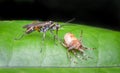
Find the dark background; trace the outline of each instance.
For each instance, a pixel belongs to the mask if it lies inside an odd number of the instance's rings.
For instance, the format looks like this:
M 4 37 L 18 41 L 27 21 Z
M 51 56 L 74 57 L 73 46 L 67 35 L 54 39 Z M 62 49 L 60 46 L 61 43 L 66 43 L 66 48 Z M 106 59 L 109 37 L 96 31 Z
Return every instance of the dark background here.
M 101 27 L 116 30 L 120 30 L 120 0 L 0 0 L 0 20 L 43 20 L 43 21 L 47 20 L 60 21 L 64 21 L 64 22 L 73 18 L 76 18 L 76 20 L 72 22 L 77 23 L 83 23 L 87 25 Z

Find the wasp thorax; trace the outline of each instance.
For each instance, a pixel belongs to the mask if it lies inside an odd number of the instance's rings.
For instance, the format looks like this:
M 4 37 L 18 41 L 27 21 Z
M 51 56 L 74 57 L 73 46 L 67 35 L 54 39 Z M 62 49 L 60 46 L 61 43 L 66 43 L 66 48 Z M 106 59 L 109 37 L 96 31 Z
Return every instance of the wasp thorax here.
M 53 21 L 48 21 L 45 23 L 50 25 L 54 23 Z

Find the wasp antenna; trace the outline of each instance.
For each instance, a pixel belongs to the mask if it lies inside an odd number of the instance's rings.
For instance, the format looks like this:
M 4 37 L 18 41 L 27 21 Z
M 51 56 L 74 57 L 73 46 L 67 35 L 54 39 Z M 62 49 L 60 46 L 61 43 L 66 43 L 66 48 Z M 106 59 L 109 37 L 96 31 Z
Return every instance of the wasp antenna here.
M 69 20 L 64 23 L 69 23 L 75 20 L 75 18 L 73 18 Z
M 22 37 L 26 35 L 24 34 L 23 34 L 18 38 L 13 39 L 16 40 L 20 40 L 22 38 L 24 38 Z
M 64 23 L 69 23 L 75 20 L 75 18 L 73 18 L 71 19 Z M 61 25 L 59 26 L 61 27 L 65 26 L 67 25 L 63 24 Z

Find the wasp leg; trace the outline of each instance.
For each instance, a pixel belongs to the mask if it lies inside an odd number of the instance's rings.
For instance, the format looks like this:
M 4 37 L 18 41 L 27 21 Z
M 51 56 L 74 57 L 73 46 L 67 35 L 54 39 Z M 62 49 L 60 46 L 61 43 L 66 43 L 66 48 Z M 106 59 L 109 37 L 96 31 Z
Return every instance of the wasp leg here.
M 54 39 L 55 42 L 55 36 L 53 32 L 53 30 L 50 30 L 51 35 L 53 35 Z
M 43 44 L 45 40 L 46 32 L 43 32 L 42 42 Z
M 45 45 L 44 40 L 45 40 L 46 32 L 43 32 L 42 43 L 41 45 Z M 41 48 L 40 53 L 41 53 L 43 48 L 45 47 L 43 46 L 41 46 Z
M 55 37 L 58 41 L 58 31 L 59 27 L 56 28 L 56 33 Z
M 24 35 L 25 37 L 25 34 L 23 34 L 18 38 L 14 38 L 14 40 L 19 40 L 23 38 Z
M 43 32 L 43 42 L 45 40 L 46 32 Z
M 50 33 L 53 35 L 55 44 L 57 45 L 56 40 L 56 36 L 53 32 L 53 30 L 50 30 Z

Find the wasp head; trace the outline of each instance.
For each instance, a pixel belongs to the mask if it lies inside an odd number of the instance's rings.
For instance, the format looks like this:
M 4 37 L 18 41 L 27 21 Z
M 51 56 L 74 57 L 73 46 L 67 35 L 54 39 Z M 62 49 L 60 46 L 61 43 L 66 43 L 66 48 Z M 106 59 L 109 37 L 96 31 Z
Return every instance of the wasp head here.
M 50 26 L 50 28 L 53 28 L 51 29 L 56 30 L 60 28 L 60 25 L 57 23 L 53 22 Z

